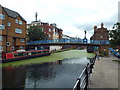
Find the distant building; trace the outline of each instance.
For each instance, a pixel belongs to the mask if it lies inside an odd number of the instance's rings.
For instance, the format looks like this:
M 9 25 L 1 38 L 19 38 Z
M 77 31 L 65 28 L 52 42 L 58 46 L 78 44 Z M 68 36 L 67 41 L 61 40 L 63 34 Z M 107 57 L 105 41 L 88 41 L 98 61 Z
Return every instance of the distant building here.
M 61 39 L 62 37 L 62 32 L 63 30 L 59 28 L 57 28 L 55 23 L 53 24 L 51 24 L 43 22 L 42 23 L 39 19 L 39 21 L 33 21 L 29 24 L 27 24 L 27 29 L 31 27 L 29 26 L 39 26 L 41 29 L 43 33 L 44 31 L 44 33 L 48 38 L 47 37 L 48 40 Z
M 109 32 L 106 27 L 105 29 L 104 26 L 104 25 L 105 24 L 101 23 L 101 28 L 97 28 L 96 24 L 94 27 L 94 33 L 93 36 L 89 39 L 92 40 L 109 40 Z
M 25 41 L 26 37 L 26 22 L 24 18 L 18 13 L 14 11 L 4 7 L 0 5 L 0 51 L 9 52 L 14 51 L 20 49 L 25 49 L 26 45 L 26 39 Z

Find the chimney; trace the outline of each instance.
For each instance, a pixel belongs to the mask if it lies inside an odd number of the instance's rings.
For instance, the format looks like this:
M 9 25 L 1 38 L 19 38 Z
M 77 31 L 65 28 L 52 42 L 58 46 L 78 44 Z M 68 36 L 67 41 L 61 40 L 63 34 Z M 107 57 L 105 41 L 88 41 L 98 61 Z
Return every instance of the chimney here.
M 104 24 L 102 22 L 101 24 L 101 28 L 103 28 Z
M 97 30 L 97 26 L 95 24 L 94 29 L 95 30 Z

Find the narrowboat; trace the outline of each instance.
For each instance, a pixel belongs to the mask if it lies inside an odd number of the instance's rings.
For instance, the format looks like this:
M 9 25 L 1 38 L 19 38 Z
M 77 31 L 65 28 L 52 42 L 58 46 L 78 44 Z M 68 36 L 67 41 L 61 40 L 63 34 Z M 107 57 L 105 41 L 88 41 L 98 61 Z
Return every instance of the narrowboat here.
M 50 53 L 48 49 L 44 49 L 46 50 L 37 50 L 29 51 L 19 50 L 14 52 L 8 53 L 6 53 L 2 54 L 2 63 L 15 61 L 27 59 L 38 57 L 50 55 Z

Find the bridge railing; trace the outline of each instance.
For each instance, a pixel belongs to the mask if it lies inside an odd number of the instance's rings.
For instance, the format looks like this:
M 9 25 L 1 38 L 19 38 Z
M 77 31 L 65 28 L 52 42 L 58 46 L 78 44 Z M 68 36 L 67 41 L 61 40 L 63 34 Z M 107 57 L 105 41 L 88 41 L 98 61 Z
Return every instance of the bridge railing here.
M 90 75 L 92 72 L 93 67 L 95 63 L 96 57 L 96 56 L 92 59 L 90 59 L 90 63 L 87 64 L 87 65 L 83 70 L 76 82 L 73 88 L 73 90 L 87 90 L 90 80 Z
M 120 58 L 120 53 L 116 51 L 112 48 L 109 48 L 109 49 L 116 57 Z
M 33 41 L 25 43 L 28 45 L 32 44 L 36 44 L 49 43 L 83 43 L 96 44 L 109 44 L 109 41 L 105 40 L 87 40 L 87 42 L 83 42 L 85 41 L 82 39 L 57 39 L 55 40 L 45 40 Z

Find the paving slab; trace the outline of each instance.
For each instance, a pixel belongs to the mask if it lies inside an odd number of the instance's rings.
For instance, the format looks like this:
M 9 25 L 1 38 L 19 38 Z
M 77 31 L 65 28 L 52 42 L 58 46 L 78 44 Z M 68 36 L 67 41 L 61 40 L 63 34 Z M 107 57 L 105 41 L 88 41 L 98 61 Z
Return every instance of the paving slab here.
M 118 69 L 119 71 L 118 67 L 119 63 L 117 62 L 111 61 L 114 60 L 118 60 L 118 58 L 117 58 L 112 54 L 110 54 L 109 57 L 104 57 L 99 59 L 101 60 L 97 60 L 96 58 L 96 60 L 93 71 L 91 78 L 91 82 L 90 83 L 89 88 L 117 88 L 119 87 L 118 78 Z

